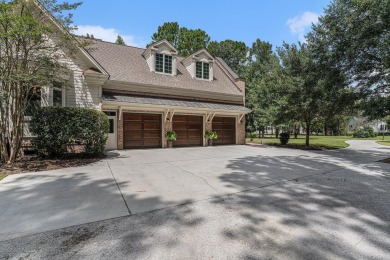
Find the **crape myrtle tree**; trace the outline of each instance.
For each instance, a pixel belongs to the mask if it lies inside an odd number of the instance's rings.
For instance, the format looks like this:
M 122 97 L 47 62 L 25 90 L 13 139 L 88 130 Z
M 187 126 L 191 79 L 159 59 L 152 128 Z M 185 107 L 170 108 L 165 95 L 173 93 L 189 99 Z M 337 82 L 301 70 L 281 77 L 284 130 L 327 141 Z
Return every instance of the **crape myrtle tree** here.
M 81 3 L 58 3 L 54 0 L 42 0 L 38 2 L 31 0 L 12 0 L 8 1 L 0 0 L 0 118 L 0 144 L 2 162 L 9 164 L 14 163 L 19 153 L 22 143 L 24 114 L 30 98 L 34 95 L 38 87 L 50 84 L 64 66 L 60 63 L 62 50 L 66 48 L 68 55 L 78 48 L 72 41 L 72 36 L 66 31 L 71 32 L 75 29 L 72 25 L 72 15 L 67 12 L 78 7 Z

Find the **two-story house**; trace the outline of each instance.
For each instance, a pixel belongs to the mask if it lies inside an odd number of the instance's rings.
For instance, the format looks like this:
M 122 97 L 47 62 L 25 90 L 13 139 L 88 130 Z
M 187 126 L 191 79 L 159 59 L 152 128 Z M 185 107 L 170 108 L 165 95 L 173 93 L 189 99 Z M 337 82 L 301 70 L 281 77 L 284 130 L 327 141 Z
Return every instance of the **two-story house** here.
M 41 97 L 34 99 L 44 105 L 89 107 L 100 110 L 107 114 L 110 124 L 110 130 L 106 149 L 161 148 L 166 147 L 165 132 L 172 130 L 177 133 L 177 139 L 173 147 L 206 146 L 205 131 L 217 131 L 218 137 L 214 145 L 233 144 L 245 144 L 245 115 L 251 111 L 245 107 L 245 81 L 237 76 L 222 59 L 214 57 L 205 50 L 200 50 L 187 57 L 180 57 L 176 49 L 166 40 L 156 42 L 145 49 L 111 43 L 98 40 L 93 40 L 91 45 L 86 48 L 79 47 L 79 51 L 71 57 L 67 57 L 64 50 L 63 59 L 68 71 L 62 74 L 61 82 L 66 82 L 66 84 L 42 87 Z M 53 25 L 61 28 L 51 16 Z M 75 37 L 74 41 L 81 41 L 80 37 Z

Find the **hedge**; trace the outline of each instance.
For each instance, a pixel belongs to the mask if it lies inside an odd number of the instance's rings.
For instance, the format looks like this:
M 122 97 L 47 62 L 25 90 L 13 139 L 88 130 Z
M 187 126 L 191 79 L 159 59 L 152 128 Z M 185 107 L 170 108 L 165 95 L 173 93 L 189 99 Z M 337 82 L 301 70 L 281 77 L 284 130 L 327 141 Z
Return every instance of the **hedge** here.
M 68 153 L 68 146 L 76 144 L 84 147 L 82 154 L 90 156 L 99 156 L 103 154 L 107 138 L 107 134 L 109 130 L 109 124 L 107 116 L 102 112 L 87 108 L 65 107 L 42 107 L 32 117 L 30 125 L 30 131 L 37 137 L 32 140 L 32 145 L 36 147 L 40 155 L 47 155 L 51 157 L 58 157 Z
M 376 137 L 377 135 L 374 131 L 372 127 L 368 126 L 364 126 L 363 128 L 358 129 L 353 132 L 353 137 L 356 138 L 369 138 Z

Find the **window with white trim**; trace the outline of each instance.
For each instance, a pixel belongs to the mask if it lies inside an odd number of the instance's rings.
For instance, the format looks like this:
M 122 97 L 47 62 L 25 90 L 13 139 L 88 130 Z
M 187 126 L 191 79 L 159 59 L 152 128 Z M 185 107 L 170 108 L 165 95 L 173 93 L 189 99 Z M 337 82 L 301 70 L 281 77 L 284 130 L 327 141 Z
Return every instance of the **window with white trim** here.
M 196 61 L 196 78 L 203 79 L 205 79 L 209 80 L 210 74 L 210 67 L 209 63 L 206 62 Z
M 161 73 L 172 74 L 172 56 L 158 53 L 156 53 L 155 70 L 157 72 Z

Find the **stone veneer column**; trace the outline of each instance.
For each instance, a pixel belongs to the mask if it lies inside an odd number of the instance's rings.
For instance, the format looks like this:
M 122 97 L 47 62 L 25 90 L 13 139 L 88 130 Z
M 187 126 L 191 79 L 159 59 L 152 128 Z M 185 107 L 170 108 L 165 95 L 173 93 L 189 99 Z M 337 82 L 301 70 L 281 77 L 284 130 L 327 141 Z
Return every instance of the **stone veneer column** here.
M 124 149 L 123 144 L 123 114 L 122 116 L 122 120 L 120 117 L 119 110 L 117 113 L 117 148 L 118 150 L 122 150 Z
M 237 141 L 239 145 L 244 145 L 246 143 L 246 139 L 245 122 L 245 115 L 242 120 L 242 122 L 238 122 L 237 129 Z

